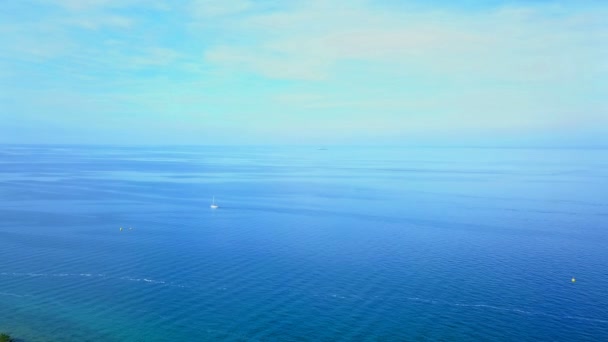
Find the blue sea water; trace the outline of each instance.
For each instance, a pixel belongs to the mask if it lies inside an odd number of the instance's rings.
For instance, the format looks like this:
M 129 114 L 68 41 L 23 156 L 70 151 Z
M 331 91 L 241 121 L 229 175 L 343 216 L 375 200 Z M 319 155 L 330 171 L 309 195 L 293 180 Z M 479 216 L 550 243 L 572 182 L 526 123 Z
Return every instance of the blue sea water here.
M 489 341 L 608 341 L 608 150 L 554 149 L 331 147 L 326 151 L 307 147 L 137 147 L 0 146 L 0 329 L 26 341 Z M 208 208 L 214 194 L 220 209 Z

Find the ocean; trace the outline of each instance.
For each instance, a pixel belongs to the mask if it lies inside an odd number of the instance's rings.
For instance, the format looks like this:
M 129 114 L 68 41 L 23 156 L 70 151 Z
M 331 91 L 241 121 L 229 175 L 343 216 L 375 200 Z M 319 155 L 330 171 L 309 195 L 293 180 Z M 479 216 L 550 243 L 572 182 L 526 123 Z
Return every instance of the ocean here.
M 566 149 L 361 147 L 260 146 L 152 147 L 35 146 L 0 145 L 0 330 L 25 341 L 432 341 L 608 341 L 608 149 Z M 219 209 L 209 208 L 214 195 Z

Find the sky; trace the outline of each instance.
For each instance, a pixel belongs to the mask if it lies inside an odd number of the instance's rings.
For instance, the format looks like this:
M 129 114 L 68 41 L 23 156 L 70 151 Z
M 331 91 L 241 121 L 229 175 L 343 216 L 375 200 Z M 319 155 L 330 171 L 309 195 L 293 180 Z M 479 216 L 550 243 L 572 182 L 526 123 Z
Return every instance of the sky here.
M 0 11 L 0 143 L 67 144 L 367 144 L 518 146 L 608 146 L 608 1 L 565 1 L 333 0 L 287 1 L 265 0 L 24 0 L 4 2 Z

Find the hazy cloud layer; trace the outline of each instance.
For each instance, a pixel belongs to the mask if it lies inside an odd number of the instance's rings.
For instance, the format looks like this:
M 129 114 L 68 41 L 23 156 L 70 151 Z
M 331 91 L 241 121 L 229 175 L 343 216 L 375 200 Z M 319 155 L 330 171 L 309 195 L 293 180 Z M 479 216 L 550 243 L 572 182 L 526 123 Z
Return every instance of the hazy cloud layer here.
M 120 134 L 125 143 L 153 143 L 156 131 L 162 128 L 165 141 L 179 143 L 236 142 L 290 142 L 299 141 L 421 143 L 456 144 L 467 142 L 483 144 L 516 144 L 520 141 L 542 144 L 607 145 L 608 107 L 606 97 L 608 90 L 608 4 L 584 1 L 496 2 L 492 5 L 459 7 L 448 1 L 425 2 L 363 1 L 300 1 L 196 0 L 188 2 L 124 0 L 38 0 L 27 3 L 10 2 L 0 16 L 0 118 L 22 128 L 22 132 L 1 132 L 2 141 L 20 141 L 52 126 L 62 128 L 63 135 L 43 134 L 47 142 L 91 140 L 105 142 Z

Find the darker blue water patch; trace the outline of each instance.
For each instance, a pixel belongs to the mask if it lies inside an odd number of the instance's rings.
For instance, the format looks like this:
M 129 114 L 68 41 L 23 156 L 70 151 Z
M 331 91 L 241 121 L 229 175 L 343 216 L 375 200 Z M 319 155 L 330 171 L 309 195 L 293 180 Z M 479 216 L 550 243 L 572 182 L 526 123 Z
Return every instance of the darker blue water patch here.
M 598 150 L 331 148 L 325 151 L 304 147 L 151 147 L 3 146 L 0 155 L 0 329 L 30 341 L 167 341 L 232 341 L 487 340 L 594 341 L 608 339 L 608 273 L 606 269 L 608 233 L 605 229 L 608 215 L 608 151 Z M 221 208 L 213 211 L 208 207 L 214 195 Z

